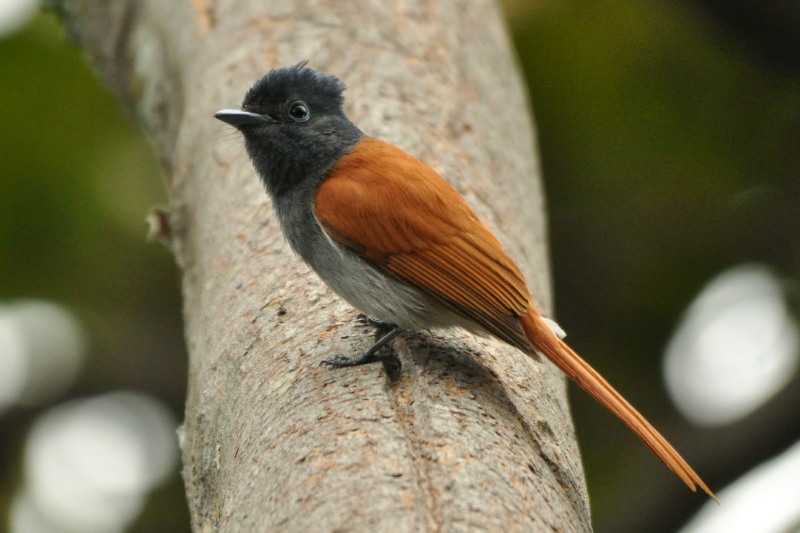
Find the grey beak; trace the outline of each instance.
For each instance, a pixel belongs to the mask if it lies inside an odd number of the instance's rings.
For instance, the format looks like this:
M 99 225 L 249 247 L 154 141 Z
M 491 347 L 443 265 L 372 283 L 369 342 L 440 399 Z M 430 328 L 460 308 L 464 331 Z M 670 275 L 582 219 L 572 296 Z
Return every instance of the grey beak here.
M 215 113 L 214 117 L 238 129 L 244 126 L 255 126 L 265 124 L 271 121 L 269 118 L 263 115 L 258 114 L 237 109 L 224 109 Z

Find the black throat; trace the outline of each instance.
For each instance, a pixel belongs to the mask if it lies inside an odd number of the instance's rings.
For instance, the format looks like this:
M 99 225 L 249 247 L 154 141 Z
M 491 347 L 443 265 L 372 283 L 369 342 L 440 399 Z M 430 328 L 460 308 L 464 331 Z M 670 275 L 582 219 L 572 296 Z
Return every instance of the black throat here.
M 246 145 L 248 153 L 268 193 L 274 198 L 281 197 L 294 187 L 299 186 L 309 179 L 323 180 L 337 160 L 350 151 L 364 135 L 356 126 L 345 117 L 328 117 L 325 123 L 313 128 L 300 128 L 279 124 L 268 127 L 274 130 L 267 135 L 251 136 L 246 135 Z

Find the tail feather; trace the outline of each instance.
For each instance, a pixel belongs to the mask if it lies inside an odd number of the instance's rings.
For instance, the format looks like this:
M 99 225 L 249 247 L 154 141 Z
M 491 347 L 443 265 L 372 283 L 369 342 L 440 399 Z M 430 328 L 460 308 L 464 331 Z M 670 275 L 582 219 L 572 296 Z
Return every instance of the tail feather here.
M 526 335 L 534 347 L 542 353 L 562 371 L 625 423 L 652 451 L 664 463 L 694 492 L 698 486 L 713 499 L 718 502 L 714 494 L 684 459 L 654 427 L 596 371 L 566 344 L 557 337 L 534 310 L 520 320 Z

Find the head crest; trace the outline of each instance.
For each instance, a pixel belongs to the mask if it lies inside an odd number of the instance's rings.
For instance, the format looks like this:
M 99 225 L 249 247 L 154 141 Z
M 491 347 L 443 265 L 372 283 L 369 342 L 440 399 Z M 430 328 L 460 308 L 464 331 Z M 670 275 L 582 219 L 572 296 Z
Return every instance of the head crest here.
M 303 100 L 318 107 L 327 108 L 340 108 L 343 102 L 343 93 L 346 87 L 339 79 L 332 75 L 319 72 L 306 66 L 308 61 L 303 61 L 295 65 L 271 70 L 252 87 L 245 96 L 242 107 L 246 109 L 251 108 L 261 108 L 283 104 L 295 100 Z

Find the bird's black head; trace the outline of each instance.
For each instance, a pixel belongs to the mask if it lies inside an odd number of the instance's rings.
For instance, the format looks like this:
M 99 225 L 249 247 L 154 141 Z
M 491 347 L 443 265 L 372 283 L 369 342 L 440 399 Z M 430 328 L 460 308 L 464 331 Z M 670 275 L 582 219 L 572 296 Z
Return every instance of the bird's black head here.
M 279 197 L 298 184 L 311 180 L 321 181 L 335 162 L 355 145 L 364 134 L 348 120 L 342 109 L 344 84 L 334 76 L 318 72 L 301 64 L 272 70 L 257 82 L 246 94 L 240 110 L 228 109 L 217 112 L 215 117 L 239 129 L 245 137 L 247 152 L 271 196 Z

